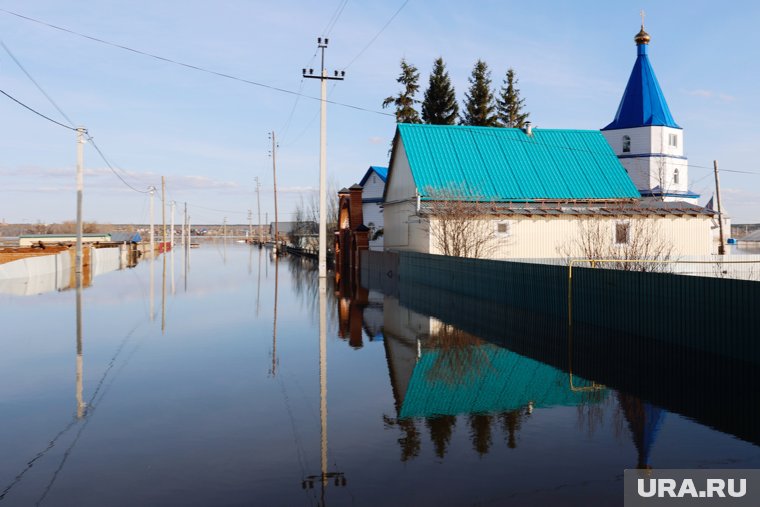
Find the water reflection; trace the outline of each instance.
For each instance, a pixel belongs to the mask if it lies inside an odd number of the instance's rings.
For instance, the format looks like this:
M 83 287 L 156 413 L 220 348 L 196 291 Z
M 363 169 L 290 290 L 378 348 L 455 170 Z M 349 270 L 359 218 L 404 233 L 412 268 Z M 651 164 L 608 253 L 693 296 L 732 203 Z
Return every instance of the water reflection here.
M 506 306 L 502 302 L 463 296 L 425 286 L 389 280 L 381 275 L 369 278 L 369 287 L 383 290 L 383 333 L 396 408 L 395 417 L 386 417 L 386 425 L 399 428 L 402 461 L 419 455 L 422 427 L 427 428 L 437 456 L 444 457 L 454 425 L 468 424 L 473 450 L 483 456 L 495 444 L 495 431 L 500 427 L 510 448 L 518 446 L 520 429 L 536 416 L 533 409 L 558 406 L 578 406 L 578 418 L 588 425 L 589 433 L 610 404 L 610 388 L 617 390 L 612 399 L 625 420 L 638 454 L 638 468 L 651 468 L 650 455 L 667 411 L 674 411 L 754 443 L 760 443 L 758 407 L 746 404 L 757 383 L 756 366 L 733 358 L 667 344 L 644 336 L 611 331 L 586 324 L 575 327 L 571 338 L 560 315 L 553 316 Z M 340 329 L 355 330 L 368 325 L 362 313 L 375 290 L 366 295 L 361 292 L 341 294 Z
M 6 440 L 1 505 L 173 505 L 408 505 L 517 505 L 613 505 L 623 487 L 616 478 L 625 467 L 696 468 L 730 457 L 757 464 L 757 448 L 702 425 L 706 423 L 751 440 L 753 407 L 746 393 L 758 384 L 732 386 L 746 397 L 741 407 L 733 406 L 738 396 L 726 387 L 743 375 L 727 371 L 725 363 L 689 363 L 681 352 L 616 333 L 579 326 L 571 345 L 563 330 L 564 320 L 508 307 L 488 299 L 466 298 L 421 286 L 397 284 L 385 292 L 317 279 L 316 263 L 293 257 L 270 259 L 268 249 L 259 249 L 258 270 L 252 265 L 253 247 L 229 244 L 226 263 L 211 241 L 193 252 L 193 283 L 189 294 L 165 295 L 165 337 L 146 317 L 148 266 L 102 281 L 75 303 L 73 291 L 41 297 L 34 306 L 28 298 L 7 298 L 23 316 L 6 315 L 20 337 L 7 347 L 25 347 L 3 368 L 9 381 L 25 374 L 31 378 L 62 370 L 42 387 L 18 385 L 0 392 Z M 58 331 L 65 320 L 68 345 L 57 354 Z M 34 320 L 39 314 L 58 317 L 50 301 L 58 301 L 62 317 Z M 137 317 L 141 333 L 126 332 Z M 76 366 L 71 361 L 71 341 L 76 341 Z M 74 336 L 72 312 L 80 319 Z M 43 333 L 50 339 L 32 341 Z
M 74 256 L 72 251 L 64 249 L 57 253 L 23 258 L 15 261 L 0 264 L 0 293 L 5 294 L 26 296 L 43 294 L 49 292 L 75 289 L 77 282 Z M 136 267 L 138 259 L 136 251 L 125 244 L 118 247 L 99 248 L 95 247 L 87 247 L 84 252 L 84 263 L 82 285 L 88 288 L 93 282 L 95 277 L 115 271 Z M 61 247 L 47 247 L 48 251 L 61 250 Z
M 449 438 L 459 416 L 464 418 L 469 428 L 473 450 L 480 455 L 487 454 L 494 443 L 494 434 L 500 427 L 509 448 L 517 447 L 517 433 L 536 408 L 584 405 L 602 402 L 608 394 L 606 390 L 573 390 L 566 373 L 558 369 L 487 342 L 450 324 L 419 314 L 401 306 L 393 297 L 386 297 L 384 307 L 384 339 L 396 409 L 396 418 L 386 418 L 386 424 L 399 427 L 404 434 L 400 441 L 403 461 L 418 455 L 420 444 L 420 425 L 426 426 L 438 457 L 446 456 Z M 590 387 L 592 382 L 576 377 L 575 383 Z

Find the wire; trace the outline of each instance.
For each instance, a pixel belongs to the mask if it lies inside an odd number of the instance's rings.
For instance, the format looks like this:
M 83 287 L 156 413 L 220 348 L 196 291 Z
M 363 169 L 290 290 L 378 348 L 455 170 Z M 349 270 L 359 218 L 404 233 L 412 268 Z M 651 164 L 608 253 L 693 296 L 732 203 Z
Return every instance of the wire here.
M 84 34 L 39 20 L 19 14 L 15 12 L 0 8 L 0 11 L 35 23 L 96 42 L 137 54 L 165 62 L 232 80 L 296 96 L 300 96 L 317 101 L 321 101 L 321 98 L 304 94 L 267 84 L 254 81 L 187 63 L 139 50 Z M 339 106 L 385 116 L 396 116 L 393 114 L 344 103 L 327 100 L 328 103 Z
M 74 123 L 71 119 L 33 77 L 25 68 L 5 44 L 4 42 L 0 41 L 0 44 L 21 70 L 54 107 L 68 122 L 71 129 L 78 130 L 74 127 Z M 125 185 L 131 189 L 141 193 L 150 193 L 147 191 L 142 191 L 137 189 L 124 180 L 121 175 L 119 175 L 92 138 L 86 130 L 85 133 L 88 139 L 109 168 Z
M 67 121 L 72 128 L 74 127 L 74 122 L 66 114 L 57 104 L 44 90 L 24 67 L 5 44 L 2 40 L 0 44 L 7 53 L 16 64 L 32 82 L 37 88 L 48 100 L 56 109 Z
M 73 127 L 66 125 L 47 116 L 20 101 L 6 92 L 0 89 L 0 93 L 1 93 L 18 104 L 32 112 L 37 115 L 55 124 L 65 128 L 73 131 L 77 131 L 77 129 Z
M 88 141 L 90 141 L 92 145 L 105 163 L 117 178 L 122 181 L 122 183 L 134 191 L 144 194 L 148 194 L 151 192 L 148 190 L 140 190 L 136 188 L 127 182 L 114 168 L 97 145 L 93 137 L 88 134 Z
M 316 119 L 320 114 L 320 110 L 318 108 L 317 110 L 309 121 L 308 121 L 306 125 L 295 138 L 291 141 L 284 138 L 289 142 L 283 142 L 282 147 L 286 148 L 296 143 L 309 129 L 313 124 Z M 333 83 L 332 88 L 328 92 L 328 96 L 332 94 L 336 87 L 338 83 Z
M 327 26 L 323 29 L 322 34 L 326 37 L 330 35 L 347 4 L 349 0 L 342 0 L 339 4 L 332 16 L 328 22 Z
M 361 57 L 364 53 L 377 39 L 409 2 L 409 0 L 405 0 L 404 2 L 388 20 L 383 26 L 367 44 L 363 48 L 342 70 L 348 69 L 355 61 Z

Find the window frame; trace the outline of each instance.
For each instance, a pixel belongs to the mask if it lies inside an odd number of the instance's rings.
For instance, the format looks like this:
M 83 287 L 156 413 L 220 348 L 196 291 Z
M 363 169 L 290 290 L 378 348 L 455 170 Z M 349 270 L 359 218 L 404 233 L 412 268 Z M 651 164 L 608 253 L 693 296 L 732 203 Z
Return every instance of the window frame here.
M 631 151 L 631 139 L 629 135 L 624 135 L 622 138 L 622 152 L 625 153 L 630 153 Z
M 512 236 L 512 222 L 507 220 L 499 220 L 501 221 L 496 221 L 495 226 L 495 233 L 497 237 L 505 238 Z M 506 227 L 506 231 L 503 232 L 499 230 L 502 226 Z
M 630 244 L 631 240 L 631 224 L 629 220 L 621 221 L 614 221 L 614 224 L 612 235 L 613 245 L 617 247 L 622 247 Z M 618 235 L 619 227 L 624 227 L 625 233 L 625 241 L 618 241 L 619 237 Z

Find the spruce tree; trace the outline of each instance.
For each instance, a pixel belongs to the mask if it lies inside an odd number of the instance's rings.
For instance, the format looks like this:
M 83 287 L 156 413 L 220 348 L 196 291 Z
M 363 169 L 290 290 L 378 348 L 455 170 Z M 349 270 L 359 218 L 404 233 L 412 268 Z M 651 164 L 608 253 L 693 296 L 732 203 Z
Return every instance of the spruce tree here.
M 469 91 L 465 94 L 464 109 L 464 113 L 460 121 L 461 125 L 484 126 L 498 126 L 498 117 L 494 114 L 495 106 L 494 98 L 491 88 L 490 72 L 485 62 L 478 60 L 473 69 L 471 77 L 469 78 L 470 86 Z
M 512 68 L 509 68 L 497 101 L 497 113 L 501 126 L 509 128 L 523 128 L 530 113 L 523 112 L 524 100 L 520 98 L 520 91 L 516 86 L 518 81 Z
M 433 70 L 429 78 L 429 85 L 424 95 L 424 99 L 422 103 L 422 121 L 428 124 L 441 125 L 451 125 L 455 124 L 458 114 L 458 105 L 456 101 L 455 92 L 444 64 L 443 59 L 439 57 L 435 60 Z
M 392 104 L 396 107 L 396 119 L 397 123 L 420 123 L 419 115 L 413 105 L 420 102 L 414 98 L 419 88 L 419 73 L 416 67 L 409 64 L 402 57 L 401 64 L 401 72 L 396 81 L 404 86 L 403 90 L 396 96 L 390 96 L 385 99 L 381 105 L 385 108 Z

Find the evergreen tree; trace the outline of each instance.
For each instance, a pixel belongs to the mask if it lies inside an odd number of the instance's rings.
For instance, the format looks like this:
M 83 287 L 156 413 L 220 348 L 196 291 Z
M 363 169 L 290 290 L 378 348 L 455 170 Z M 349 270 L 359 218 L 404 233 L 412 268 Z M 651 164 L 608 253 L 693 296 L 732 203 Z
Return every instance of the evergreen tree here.
M 512 68 L 509 68 L 497 101 L 497 113 L 501 126 L 509 128 L 523 128 L 530 113 L 523 112 L 524 100 L 520 98 L 520 91 L 516 86 L 518 81 Z
M 420 102 L 414 98 L 419 89 L 419 73 L 416 67 L 409 64 L 402 57 L 401 64 L 401 72 L 396 82 L 403 84 L 404 88 L 397 96 L 390 96 L 385 99 L 381 105 L 385 108 L 392 104 L 397 108 L 395 112 L 397 123 L 420 123 L 419 115 L 413 105 Z
M 424 95 L 424 99 L 422 103 L 422 119 L 426 124 L 443 125 L 453 125 L 457 119 L 458 113 L 458 105 L 456 101 L 455 92 L 444 64 L 443 59 L 439 57 L 434 63 L 433 70 L 429 78 L 429 85 Z
M 494 114 L 495 106 L 494 98 L 491 88 L 490 72 L 485 62 L 478 60 L 475 65 L 469 80 L 470 84 L 470 90 L 465 94 L 464 109 L 464 113 L 459 122 L 464 125 L 481 126 L 498 126 L 498 117 Z

